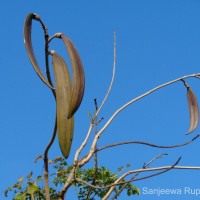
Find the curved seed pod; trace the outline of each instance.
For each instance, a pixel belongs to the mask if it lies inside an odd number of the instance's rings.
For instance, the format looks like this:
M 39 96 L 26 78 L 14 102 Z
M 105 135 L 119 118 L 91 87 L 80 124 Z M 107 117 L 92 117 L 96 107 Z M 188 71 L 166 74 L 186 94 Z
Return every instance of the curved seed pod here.
M 70 108 L 68 118 L 72 117 L 79 107 L 81 103 L 83 97 L 85 84 L 85 79 L 83 65 L 77 50 L 76 49 L 74 45 L 66 35 L 60 34 L 60 36 L 64 43 L 68 52 L 70 59 L 72 67 L 73 74 L 72 93 L 70 101 Z
M 199 111 L 198 102 L 196 97 L 194 93 L 188 85 L 187 90 L 187 96 L 189 108 L 190 114 L 190 126 L 189 130 L 186 134 L 186 135 L 191 133 L 192 132 L 197 128 L 199 121 Z
M 67 66 L 63 58 L 54 52 L 50 52 L 53 54 L 53 66 L 55 77 L 56 89 L 56 93 L 57 121 L 58 136 L 59 144 L 63 155 L 66 159 L 68 157 L 70 150 L 73 136 L 74 126 L 74 117 L 73 117 L 69 119 L 67 117 L 69 113 L 70 107 L 71 89 L 71 84 L 69 70 L 68 72 Z
M 46 85 L 52 89 L 54 88 L 51 85 L 42 73 L 42 72 L 37 62 L 36 58 L 34 54 L 32 43 L 31 36 L 32 25 L 32 21 L 33 19 L 37 19 L 38 16 L 36 14 L 32 13 L 30 13 L 26 18 L 24 26 L 24 41 L 25 45 L 30 61 L 36 72 L 40 78 Z

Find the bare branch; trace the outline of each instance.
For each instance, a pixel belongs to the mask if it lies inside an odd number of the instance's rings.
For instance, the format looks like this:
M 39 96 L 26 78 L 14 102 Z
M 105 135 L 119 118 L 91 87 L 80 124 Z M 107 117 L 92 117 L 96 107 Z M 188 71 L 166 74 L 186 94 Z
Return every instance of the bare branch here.
M 167 153 L 162 153 L 164 154 L 160 154 L 156 156 L 147 163 L 144 163 L 143 168 L 147 168 L 150 164 L 159 158 L 163 158 L 161 157 L 168 155 Z
M 133 181 L 135 182 L 136 181 L 145 179 L 155 176 L 159 175 L 168 171 L 172 169 L 178 164 L 181 159 L 181 157 L 179 157 L 179 158 L 176 162 L 176 163 L 171 166 L 167 168 L 163 169 L 163 171 L 150 175 L 143 177 L 134 179 Z
M 166 172 L 169 171 L 169 170 L 174 168 L 179 162 L 181 158 L 181 156 L 173 165 L 167 168 L 160 172 L 158 172 L 154 174 L 149 175 L 141 178 L 134 179 L 134 180 L 132 179 L 128 181 L 125 181 L 126 184 L 134 181 L 141 180 L 156 176 Z M 120 182 L 122 180 L 127 176 L 130 175 L 131 172 L 130 171 L 124 174 L 115 181 L 114 184 L 116 184 Z M 113 185 L 109 190 L 105 196 L 105 197 L 101 199 L 104 200 L 108 199 L 108 198 L 111 194 L 115 188 L 115 185 Z
M 45 191 L 46 193 L 46 190 L 49 190 L 49 183 L 48 176 L 49 178 L 48 163 L 48 154 L 49 150 L 52 145 L 54 141 L 56 136 L 57 126 L 57 120 L 55 119 L 54 129 L 53 132 L 52 137 L 50 141 L 45 150 L 44 155 L 44 160 L 43 158 L 44 162 L 44 177 L 45 189 L 46 187 Z
M 125 104 L 114 113 L 104 126 L 99 132 L 98 134 L 101 135 L 101 133 L 105 131 L 105 130 L 116 116 L 122 111 L 133 103 L 143 98 L 160 89 L 176 82 L 181 81 L 188 78 L 200 76 L 200 72 L 199 74 L 193 74 L 184 76 L 168 82 L 158 86 L 137 97 L 133 99 Z
M 98 109 L 97 99 L 95 97 L 94 101 L 95 107 L 96 112 Z
M 105 97 L 102 102 L 97 112 L 96 113 L 97 116 L 98 114 L 102 108 L 106 101 L 109 95 L 112 88 L 115 76 L 116 66 L 116 32 L 114 32 L 114 54 L 113 69 L 112 76 L 110 85 L 107 92 Z
M 152 171 L 161 170 L 166 169 L 172 167 L 170 166 L 164 166 L 162 167 L 152 168 L 140 169 L 131 171 L 131 173 L 145 172 Z M 198 166 L 174 166 L 173 169 L 177 169 L 190 170 L 200 170 L 200 167 Z
M 198 74 L 193 74 L 184 76 L 168 82 L 160 85 L 154 88 L 139 96 L 133 99 L 125 104 L 117 110 L 115 112 L 110 118 L 107 122 L 103 127 L 96 135 L 91 146 L 89 154 L 80 162 L 79 163 L 80 166 L 84 165 L 86 163 L 90 160 L 93 155 L 95 150 L 95 146 L 100 136 L 107 128 L 115 117 L 122 111 L 133 103 L 143 98 L 160 89 L 174 83 L 182 80 L 183 79 L 191 78 L 192 77 L 196 77 L 200 76 L 200 73 L 196 73 Z
M 172 145 L 170 146 L 158 145 L 146 142 L 140 141 L 133 141 L 121 142 L 113 144 L 112 144 L 105 146 L 102 147 L 97 149 L 96 151 L 101 151 L 105 149 L 118 146 L 122 145 L 133 144 L 138 144 L 145 145 L 158 148 L 177 148 L 183 146 L 185 146 L 191 143 L 195 140 L 200 136 L 200 134 L 199 134 L 190 140 L 184 143 L 180 144 Z
M 114 80 L 116 68 L 116 34 L 114 31 L 114 56 L 113 67 L 113 71 L 110 85 L 105 97 L 97 111 L 96 110 L 95 117 L 96 117 L 100 111 L 107 99 L 110 92 L 111 91 Z M 78 157 L 82 150 L 85 146 L 86 145 L 91 133 L 93 126 L 93 124 L 91 123 L 87 134 L 85 139 L 78 150 L 76 152 L 74 159 L 74 163 L 77 164 L 78 162 Z M 104 118 L 100 119 L 100 121 L 96 122 L 98 123 Z M 95 148 L 96 144 L 96 142 L 94 146 Z M 80 164 L 79 166 L 81 166 Z M 97 140 L 96 141 L 97 143 Z
M 98 153 L 97 150 L 94 154 L 94 172 L 92 184 L 95 185 L 96 185 L 96 179 L 98 168 Z M 96 136 L 97 132 L 98 118 L 98 117 L 97 115 L 94 119 L 94 133 Z M 92 192 L 92 188 L 91 187 L 88 191 L 86 198 L 86 200 L 88 200 L 89 199 Z M 96 113 L 98 109 L 98 106 L 97 99 L 94 99 L 95 109 Z M 95 149 L 97 149 L 97 145 L 96 143 Z
M 48 43 L 49 43 L 55 38 L 61 38 L 61 34 L 63 33 L 57 33 L 55 34 L 49 38 Z
M 77 149 L 74 159 L 74 165 L 77 165 L 78 163 L 78 157 L 82 150 L 85 146 L 86 145 L 91 133 L 93 127 L 93 123 L 92 125 L 91 123 L 87 134 L 83 142 L 79 148 L 80 149 Z

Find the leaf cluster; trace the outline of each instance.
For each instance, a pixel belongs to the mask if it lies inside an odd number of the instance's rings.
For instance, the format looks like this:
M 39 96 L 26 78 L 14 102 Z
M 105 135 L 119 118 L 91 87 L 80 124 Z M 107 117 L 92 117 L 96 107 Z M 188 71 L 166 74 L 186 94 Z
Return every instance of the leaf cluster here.
M 116 173 L 110 171 L 110 170 L 103 166 L 96 168 L 91 168 L 87 169 L 77 168 L 75 176 L 72 185 L 76 193 L 79 200 L 83 200 L 87 199 L 89 200 L 93 200 L 97 198 L 103 198 L 108 191 L 110 187 L 105 187 L 112 185 L 116 180 L 120 173 L 125 169 L 129 167 L 129 165 L 119 168 Z M 23 177 L 19 178 L 17 182 L 11 186 L 6 189 L 4 193 L 7 198 L 9 192 L 13 192 L 14 194 L 13 200 L 45 200 L 45 191 L 42 186 L 42 177 L 38 176 L 34 179 L 31 172 L 31 175 L 29 175 L 25 178 Z M 50 199 L 54 200 L 58 199 L 58 192 L 53 187 L 61 186 L 65 183 L 73 166 L 69 166 L 64 158 L 59 157 L 49 161 L 54 169 L 56 173 L 52 174 L 52 184 L 55 186 L 50 187 Z M 115 189 L 115 193 L 120 193 L 125 190 L 128 196 L 135 195 L 139 195 L 140 193 L 139 189 L 129 182 L 126 186 L 124 182 L 124 184 L 118 185 Z
M 108 169 L 103 166 L 96 168 L 92 168 L 85 170 L 80 169 L 79 173 L 78 174 L 81 178 L 81 179 L 90 184 L 81 183 L 83 182 L 79 182 L 76 184 L 78 191 L 78 198 L 81 200 L 87 199 L 90 200 L 95 200 L 95 196 L 102 198 L 104 197 L 110 188 L 104 188 L 103 190 L 103 187 L 112 185 L 116 180 L 118 174 L 116 174 L 112 172 Z M 130 196 L 136 194 L 140 195 L 139 189 L 134 186 L 135 185 L 128 183 L 122 190 L 126 190 L 128 196 Z M 115 189 L 115 193 L 116 193 L 121 190 L 123 186 L 123 183 L 122 185 L 118 185 Z M 99 186 L 97 188 L 93 187 L 90 186 L 89 184 L 94 185 L 95 185 Z
M 79 200 L 84 200 L 86 199 L 91 200 L 95 199 L 95 197 L 103 198 L 108 191 L 110 187 L 105 187 L 111 185 L 117 180 L 118 176 L 124 167 L 119 168 L 117 173 L 114 173 L 110 171 L 110 170 L 103 166 L 95 168 L 95 167 L 87 169 L 77 168 L 73 183 L 74 184 L 72 184 L 77 194 Z M 54 168 L 58 170 L 57 176 L 53 179 L 53 184 L 54 182 L 55 186 L 62 185 L 66 182 L 68 176 L 72 168 L 70 165 L 68 168 L 66 161 L 63 159 L 61 159 L 57 162 L 54 161 Z M 129 182 L 124 188 L 123 186 L 124 184 L 119 185 L 115 188 L 115 192 L 126 190 L 128 196 L 135 195 L 135 194 L 139 195 L 140 193 L 139 189 Z M 129 167 L 129 163 L 126 167 L 127 168 Z M 123 179 L 122 182 L 124 181 Z

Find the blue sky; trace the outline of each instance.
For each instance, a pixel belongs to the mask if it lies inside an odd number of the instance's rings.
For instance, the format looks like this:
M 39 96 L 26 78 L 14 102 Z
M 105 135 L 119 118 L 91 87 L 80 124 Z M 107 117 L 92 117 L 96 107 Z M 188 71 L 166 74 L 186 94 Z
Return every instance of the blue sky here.
M 39 14 L 48 28 L 50 36 L 57 32 L 63 32 L 72 39 L 80 53 L 84 65 L 86 77 L 86 88 L 82 104 L 76 115 L 75 131 L 71 153 L 68 162 L 72 162 L 75 151 L 81 143 L 88 129 L 89 123 L 88 112 L 93 113 L 94 109 L 93 99 L 97 98 L 99 105 L 104 97 L 110 82 L 113 62 L 113 30 L 117 35 L 117 69 L 113 89 L 100 115 L 104 118 L 98 129 L 103 126 L 115 110 L 133 98 L 163 83 L 188 74 L 198 73 L 200 68 L 200 2 L 196 0 L 170 0 L 166 1 L 152 0 L 127 0 L 123 2 L 118 0 L 86 1 L 24 1 L 26 0 L 16 1 L 7 0 L 2 3 L 0 15 L 1 19 L 1 27 L 0 36 L 1 44 L 0 75 L 1 93 L 0 138 L 1 166 L 0 175 L 1 179 L 0 190 L 0 199 L 4 199 L 3 190 L 8 186 L 13 184 L 20 176 L 25 176 L 33 169 L 36 176 L 42 173 L 42 162 L 34 163 L 36 156 L 42 154 L 46 145 L 50 139 L 53 126 L 55 111 L 55 103 L 51 93 L 48 89 L 39 79 L 32 68 L 25 50 L 23 39 L 23 26 L 26 15 L 31 12 Z M 184 135 L 189 127 L 189 116 L 185 86 L 180 82 L 156 92 L 129 107 L 120 114 L 101 137 L 98 145 L 101 146 L 121 141 L 134 140 L 146 141 L 158 144 L 170 145 L 187 141 L 199 133 L 199 128 L 189 136 Z M 169 155 L 153 163 L 151 167 L 169 165 L 175 162 L 178 157 L 183 156 L 180 165 L 200 166 L 199 153 L 199 139 L 188 146 L 177 149 L 156 149 L 148 147 L 132 145 L 106 150 L 99 154 L 99 165 L 105 165 L 115 171 L 122 165 L 131 164 L 131 168 L 136 169 L 141 168 L 144 162 L 148 162 L 155 156 L 161 153 L 168 153 Z M 151 188 L 171 188 L 182 189 L 182 195 L 148 195 L 142 194 L 134 199 L 150 200 L 197 199 L 196 195 L 186 195 L 183 190 L 186 186 L 195 189 L 200 188 L 199 183 L 200 171 L 183 171 L 174 170 L 156 177 L 135 183 L 142 191 L 144 187 Z M 43 52 L 43 36 L 39 24 L 33 23 L 35 51 L 40 64 L 44 67 Z M 199 91 L 200 83 L 198 79 L 188 79 L 187 81 L 200 100 L 200 95 Z M 50 158 L 55 158 L 61 154 L 56 140 L 50 152 Z M 65 56 L 64 48 L 60 42 L 53 42 L 51 48 Z M 125 195 L 120 199 L 129 199 Z M 71 198 L 75 195 L 71 192 Z

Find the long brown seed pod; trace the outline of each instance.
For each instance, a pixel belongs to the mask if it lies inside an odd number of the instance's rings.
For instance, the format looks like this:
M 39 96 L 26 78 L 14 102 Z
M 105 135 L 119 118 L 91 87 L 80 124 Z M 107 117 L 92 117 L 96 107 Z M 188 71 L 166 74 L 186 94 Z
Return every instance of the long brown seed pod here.
M 81 59 L 77 50 L 76 49 L 76 48 L 69 38 L 63 34 L 60 35 L 60 36 L 63 41 L 68 52 L 71 63 L 73 73 L 72 92 L 70 102 L 70 108 L 68 118 L 72 117 L 79 107 L 81 103 L 83 97 L 85 85 L 85 79 L 83 65 Z
M 31 38 L 32 24 L 32 20 L 37 20 L 37 19 L 39 16 L 33 13 L 30 13 L 26 18 L 24 25 L 24 41 L 27 52 L 31 63 L 36 72 L 40 78 L 46 85 L 52 89 L 54 89 L 53 88 L 47 79 L 46 79 L 41 70 L 36 59 L 34 52 Z
M 191 133 L 198 127 L 199 119 L 199 111 L 198 102 L 196 97 L 194 93 L 190 87 L 188 87 L 187 90 L 187 95 L 188 103 L 190 114 L 190 125 L 189 130 L 186 134 L 186 135 Z
M 55 76 L 56 90 L 56 106 L 57 112 L 56 110 L 57 118 L 58 138 L 60 147 L 63 155 L 66 159 L 68 157 L 70 152 L 72 141 L 74 129 L 74 116 L 69 119 L 67 117 L 69 114 L 70 107 L 71 89 L 71 84 L 69 72 L 66 64 L 63 58 L 54 52 L 52 52 L 53 56 L 53 67 Z

